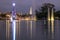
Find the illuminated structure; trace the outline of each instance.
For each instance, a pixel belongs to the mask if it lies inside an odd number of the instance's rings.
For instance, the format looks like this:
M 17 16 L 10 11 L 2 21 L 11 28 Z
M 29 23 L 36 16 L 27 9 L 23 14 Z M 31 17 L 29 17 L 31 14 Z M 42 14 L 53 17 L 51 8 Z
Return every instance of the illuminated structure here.
M 36 26 L 36 24 L 35 21 L 37 20 L 35 18 L 36 16 L 34 16 L 32 15 L 32 7 L 30 8 L 30 11 L 29 11 L 28 15 L 19 15 L 19 14 L 17 15 L 16 10 L 15 10 L 15 4 L 13 3 L 14 6 L 13 6 L 13 9 L 12 12 L 8 12 L 6 13 L 6 18 L 4 20 L 6 19 L 6 40 L 9 40 L 10 38 L 13 38 L 13 40 L 19 39 L 19 38 L 21 34 L 20 34 L 21 29 L 20 28 L 21 27 L 21 21 L 24 21 L 24 20 L 27 21 L 27 32 L 30 29 L 30 37 L 31 37 L 31 40 L 33 35 L 35 35 L 35 34 L 33 34 L 33 32 L 35 33 L 35 26 Z M 11 31 L 12 31 L 12 34 L 11 34 Z M 11 37 L 11 35 L 14 37 Z M 11 29 L 13 29 L 11 30 Z M 33 21 L 34 21 L 34 22 Z M 34 28 L 33 28 L 34 27 Z M 34 31 L 33 30 L 34 30 Z M 28 32 L 27 33 L 28 33 Z
M 47 22 L 48 26 L 47 25 L 48 28 L 48 32 L 49 34 L 52 33 L 52 39 L 54 35 L 54 5 L 49 3 L 45 3 L 44 6 L 45 8 L 46 6 L 47 12 L 47 20 L 48 24 Z
M 13 40 L 16 40 L 16 19 L 15 21 L 16 14 L 15 7 L 15 3 L 12 4 L 13 8 L 11 20 L 12 24 L 13 36 Z

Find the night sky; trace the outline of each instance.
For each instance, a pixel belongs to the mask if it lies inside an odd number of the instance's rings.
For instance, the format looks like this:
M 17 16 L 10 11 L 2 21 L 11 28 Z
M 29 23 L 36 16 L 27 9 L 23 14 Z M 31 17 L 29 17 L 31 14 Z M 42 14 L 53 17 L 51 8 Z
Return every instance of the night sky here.
M 35 9 L 41 7 L 43 3 L 51 3 L 55 5 L 55 9 L 58 10 L 60 10 L 60 0 L 0 0 L 0 11 L 4 12 L 8 11 L 12 11 L 12 3 L 15 2 L 16 4 L 16 11 L 18 12 L 22 12 L 20 11 L 25 12 L 29 11 L 29 9 L 32 5 L 33 9 Z

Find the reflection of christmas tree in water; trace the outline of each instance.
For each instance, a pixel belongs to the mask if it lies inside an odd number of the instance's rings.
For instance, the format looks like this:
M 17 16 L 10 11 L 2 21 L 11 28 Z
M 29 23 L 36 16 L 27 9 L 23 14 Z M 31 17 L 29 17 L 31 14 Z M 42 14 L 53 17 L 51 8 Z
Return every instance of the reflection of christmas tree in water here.
M 13 6 L 12 17 L 11 16 L 12 21 L 11 19 L 12 24 L 12 28 L 13 34 L 13 40 L 16 40 L 16 23 L 15 19 L 16 15 L 15 8 L 15 3 L 13 3 L 12 6 Z

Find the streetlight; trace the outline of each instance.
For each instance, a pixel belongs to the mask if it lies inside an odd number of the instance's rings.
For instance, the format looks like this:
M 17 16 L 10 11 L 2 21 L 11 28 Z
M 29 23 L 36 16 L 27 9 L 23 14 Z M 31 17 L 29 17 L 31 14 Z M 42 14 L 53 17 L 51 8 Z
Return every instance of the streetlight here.
M 16 4 L 14 3 L 12 3 L 12 5 L 14 8 Z

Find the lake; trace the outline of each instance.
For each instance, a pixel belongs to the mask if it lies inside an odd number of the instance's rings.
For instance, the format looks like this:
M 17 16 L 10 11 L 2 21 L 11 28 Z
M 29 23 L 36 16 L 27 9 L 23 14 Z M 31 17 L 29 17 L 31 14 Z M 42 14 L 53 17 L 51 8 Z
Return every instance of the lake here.
M 15 31 L 16 35 L 15 33 L 15 39 L 18 40 L 60 40 L 60 20 L 55 20 L 54 23 L 54 28 L 53 26 L 54 30 L 52 33 L 52 29 L 51 25 L 53 24 L 50 24 L 50 32 L 49 30 L 48 26 L 49 28 L 47 21 L 45 20 L 36 20 L 38 21 L 31 20 L 33 21 L 29 20 L 19 20 L 17 21 L 16 22 L 15 28 L 16 27 Z M 0 40 L 13 40 L 13 27 L 12 22 L 11 22 L 8 20 L 0 20 Z

